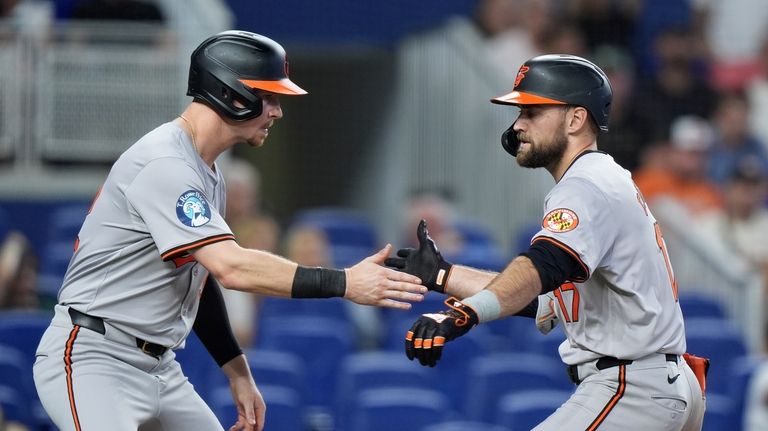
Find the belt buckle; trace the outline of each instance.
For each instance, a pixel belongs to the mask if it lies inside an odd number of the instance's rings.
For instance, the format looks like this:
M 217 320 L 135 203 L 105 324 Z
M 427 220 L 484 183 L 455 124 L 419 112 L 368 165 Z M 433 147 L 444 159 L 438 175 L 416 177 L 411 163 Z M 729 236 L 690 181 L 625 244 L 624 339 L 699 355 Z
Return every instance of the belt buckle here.
M 141 340 L 141 345 L 139 346 L 142 352 L 146 354 L 151 356 L 156 357 L 156 354 L 150 350 L 151 343 L 145 340 Z

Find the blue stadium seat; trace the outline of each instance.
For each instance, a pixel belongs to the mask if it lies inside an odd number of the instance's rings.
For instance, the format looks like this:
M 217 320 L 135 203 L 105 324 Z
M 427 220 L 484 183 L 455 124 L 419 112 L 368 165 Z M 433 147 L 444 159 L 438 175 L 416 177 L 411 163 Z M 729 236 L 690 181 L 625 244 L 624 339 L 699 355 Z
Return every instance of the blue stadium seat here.
M 29 402 L 20 391 L 12 387 L 0 385 L 0 407 L 6 422 L 18 422 L 31 429 L 35 427 L 34 419 L 31 415 Z
M 458 232 L 462 239 L 465 247 L 490 248 L 495 247 L 497 244 L 492 232 L 486 227 L 476 222 L 464 219 L 454 221 L 451 225 L 452 228 Z
M 71 248 L 75 241 L 85 218 L 87 216 L 90 205 L 89 203 L 74 203 L 72 204 L 64 204 L 54 208 L 48 216 L 48 227 L 47 240 L 53 243 L 62 242 L 69 243 Z
M 728 384 L 726 396 L 732 402 L 733 416 L 733 428 L 741 431 L 743 422 L 746 405 L 746 400 L 749 388 L 750 381 L 755 372 L 762 362 L 760 357 L 748 355 L 749 356 L 740 357 L 733 360 L 729 372 Z
M 371 389 L 395 386 L 400 387 L 431 388 L 436 378 L 436 372 L 434 368 L 423 367 L 408 360 L 402 352 L 377 351 L 352 354 L 346 357 L 340 367 L 337 386 L 337 417 L 348 417 L 349 409 L 362 391 Z
M 245 352 L 247 360 L 253 376 L 258 385 L 283 386 L 293 390 L 300 396 L 305 393 L 306 387 L 307 369 L 302 359 L 295 354 L 283 351 L 259 349 L 250 349 Z
M 447 421 L 431 425 L 421 429 L 420 431 L 509 431 L 509 429 L 501 426 L 483 422 L 463 421 L 455 420 L 457 421 Z
M 686 292 L 680 294 L 679 301 L 683 314 L 686 319 L 693 318 L 727 318 L 723 305 L 717 298 L 699 293 Z
M 346 300 L 342 298 L 329 298 L 320 300 L 316 299 L 296 299 L 269 297 L 263 298 L 259 308 L 259 319 L 269 318 L 277 316 L 322 316 L 344 320 L 350 320 L 347 308 Z
M 4 240 L 7 234 L 11 229 L 11 223 L 5 210 L 0 207 L 0 243 Z
M 716 394 L 711 394 L 708 390 L 707 395 L 706 409 L 703 422 L 702 431 L 740 430 L 742 428 L 735 428 L 736 415 L 734 409 L 734 403 L 727 396 Z
M 322 406 L 332 410 L 334 397 L 327 394 L 335 394 L 335 384 L 339 366 L 343 358 L 354 351 L 355 335 L 352 327 L 346 322 L 331 318 L 312 316 L 277 316 L 263 320 L 259 328 L 260 333 L 257 339 L 257 347 L 293 353 L 302 359 L 307 370 L 311 370 L 308 376 L 305 403 L 311 406 Z
M 528 351 L 545 355 L 555 359 L 560 360 L 559 347 L 566 338 L 562 328 L 562 324 L 559 324 L 549 333 L 545 335 L 540 333 L 533 324 L 528 330 L 530 345 Z
M 8 311 L 0 312 L 0 344 L 9 346 L 18 349 L 26 360 L 31 364 L 35 362 L 35 353 L 40 340 L 43 334 L 49 325 L 53 314 L 45 311 Z
M 410 388 L 382 388 L 366 390 L 361 393 L 356 401 L 349 419 L 349 425 L 343 428 L 347 431 L 363 431 L 416 430 L 435 423 L 452 419 L 449 400 L 442 393 L 433 390 Z
M 10 387 L 16 390 L 27 399 L 36 398 L 36 394 L 32 377 L 32 363 L 25 361 L 24 355 L 18 349 L 4 345 L 0 345 L 0 386 Z
M 212 388 L 212 384 L 217 381 L 221 381 L 223 373 L 194 332 L 191 332 L 186 341 L 184 349 L 175 350 L 176 359 L 180 364 L 184 375 L 187 376 L 190 382 L 201 397 L 207 398 Z
M 59 241 L 47 244 L 45 248 L 41 253 L 40 260 L 39 272 L 45 276 L 62 279 L 62 281 L 74 252 L 74 241 Z
M 309 225 L 317 227 L 325 232 L 330 243 L 334 265 L 338 267 L 346 267 L 354 264 L 376 251 L 378 242 L 375 229 L 367 217 L 357 212 L 343 208 L 332 208 L 317 208 L 300 212 L 292 221 L 292 225 Z
M 545 419 L 550 415 L 571 396 L 572 391 L 542 390 L 535 390 L 531 391 L 516 392 L 505 396 L 499 401 L 498 407 L 496 423 L 500 425 L 508 427 L 511 431 L 526 431 L 530 430 Z
M 302 406 L 299 394 L 293 389 L 286 387 L 261 384 L 258 386 L 267 407 L 265 421 L 265 430 L 298 431 L 305 430 L 303 421 Z M 237 411 L 229 386 L 220 386 L 213 390 L 209 402 L 210 407 L 226 430 L 237 421 Z
M 467 377 L 467 394 L 466 410 L 467 416 L 474 420 L 492 422 L 495 418 L 495 408 L 503 396 L 517 392 L 545 389 L 572 391 L 574 387 L 568 380 L 562 363 L 548 356 L 529 353 L 497 353 L 476 359 L 470 364 Z
M 707 378 L 707 393 L 726 394 L 728 389 L 728 381 L 730 377 L 731 364 L 738 358 L 746 355 L 747 351 L 743 335 L 739 329 L 729 320 L 713 318 L 692 318 L 685 321 L 687 345 L 687 350 L 690 354 L 710 358 L 710 367 Z

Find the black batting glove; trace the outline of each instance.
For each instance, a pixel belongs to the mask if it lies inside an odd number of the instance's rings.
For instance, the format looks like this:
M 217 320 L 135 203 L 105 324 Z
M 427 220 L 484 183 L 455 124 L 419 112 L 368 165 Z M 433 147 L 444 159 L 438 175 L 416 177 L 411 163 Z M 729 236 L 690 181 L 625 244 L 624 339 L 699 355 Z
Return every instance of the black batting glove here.
M 407 357 L 411 360 L 417 357 L 421 365 L 434 367 L 441 356 L 445 342 L 450 341 L 465 334 L 479 322 L 477 314 L 474 310 L 454 297 L 450 297 L 445 302 L 451 309 L 436 313 L 424 314 L 419 317 L 407 333 L 405 340 L 405 350 Z
M 422 219 L 419 224 L 417 230 L 417 235 L 419 243 L 419 249 L 409 248 L 404 248 L 397 251 L 397 258 L 386 258 L 385 265 L 418 277 L 422 280 L 423 285 L 430 290 L 444 293 L 452 264 L 444 260 L 435 243 L 429 235 L 426 225 L 426 221 Z

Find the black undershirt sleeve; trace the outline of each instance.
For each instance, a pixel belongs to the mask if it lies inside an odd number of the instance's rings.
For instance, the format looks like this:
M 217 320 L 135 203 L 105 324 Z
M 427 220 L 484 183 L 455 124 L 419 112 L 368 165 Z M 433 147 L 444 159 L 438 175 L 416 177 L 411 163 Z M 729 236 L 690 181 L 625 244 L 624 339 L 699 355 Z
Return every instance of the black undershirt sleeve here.
M 530 247 L 528 251 L 520 254 L 529 258 L 539 274 L 541 281 L 542 289 L 541 294 L 551 292 L 560 286 L 567 280 L 574 280 L 585 279 L 589 276 L 585 272 L 583 267 L 578 260 L 564 250 L 560 248 L 548 241 L 535 241 Z
M 193 330 L 219 366 L 222 366 L 242 353 L 242 351 L 233 334 L 220 288 L 213 278 L 209 276 L 204 287 L 201 297 L 198 312 L 193 326 Z

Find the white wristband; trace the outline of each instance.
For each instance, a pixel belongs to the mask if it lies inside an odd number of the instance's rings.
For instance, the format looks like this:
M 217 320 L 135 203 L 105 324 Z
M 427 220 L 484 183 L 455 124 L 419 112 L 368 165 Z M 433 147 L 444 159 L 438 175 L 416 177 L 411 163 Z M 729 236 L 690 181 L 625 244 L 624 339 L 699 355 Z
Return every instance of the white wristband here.
M 500 303 L 496 295 L 492 292 L 488 290 L 482 290 L 482 291 L 468 298 L 463 299 L 461 302 L 466 305 L 470 306 L 477 314 L 479 322 L 481 323 L 498 319 L 501 313 L 501 308 Z

